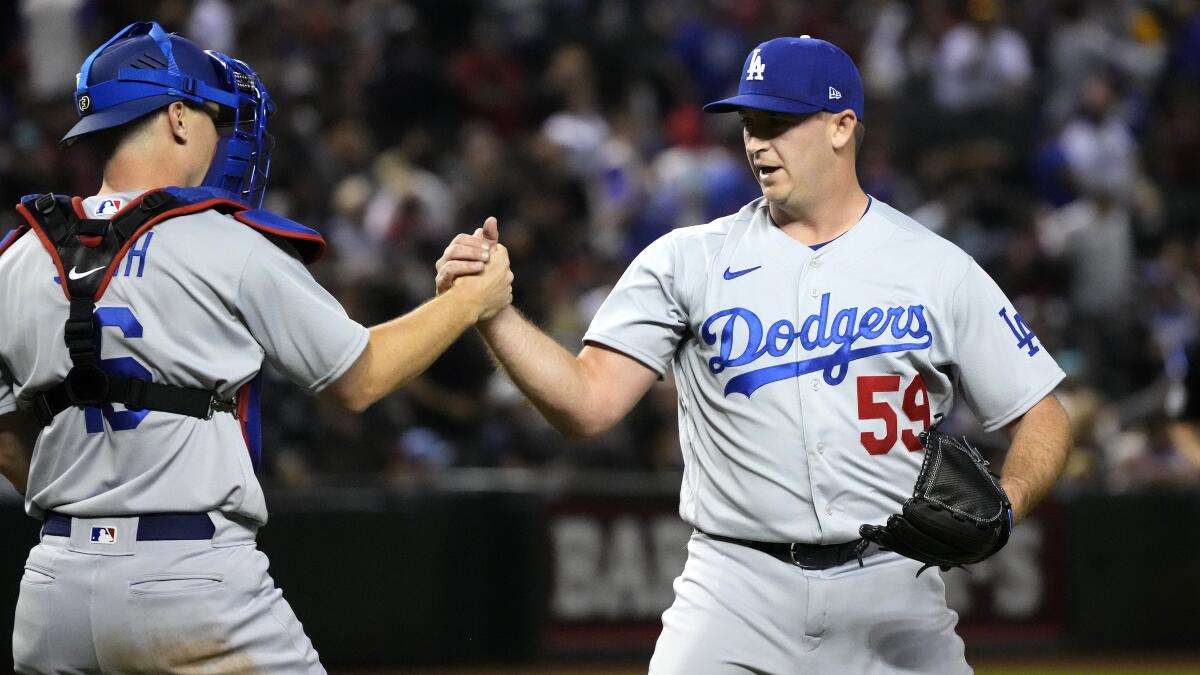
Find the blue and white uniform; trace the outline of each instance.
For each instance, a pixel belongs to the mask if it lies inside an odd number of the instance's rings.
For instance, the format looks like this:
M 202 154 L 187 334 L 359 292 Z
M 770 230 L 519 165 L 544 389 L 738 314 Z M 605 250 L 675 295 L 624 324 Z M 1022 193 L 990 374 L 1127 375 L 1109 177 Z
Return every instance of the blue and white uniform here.
M 830 569 L 806 571 L 744 546 L 713 540 L 704 533 L 755 541 L 836 544 L 856 540 L 863 523 L 882 524 L 910 495 L 923 458 L 917 435 L 961 396 L 988 431 L 1004 427 L 1052 391 L 1064 375 L 991 278 L 967 254 L 883 202 L 873 199 L 863 217 L 840 237 L 815 249 L 798 242 L 773 225 L 765 199 L 756 200 L 732 216 L 669 233 L 645 249 L 627 270 L 594 319 L 584 341 L 620 351 L 662 374 L 672 368 L 678 388 L 680 439 L 685 464 L 680 501 L 680 516 L 697 529 L 650 669 L 654 673 L 944 672 L 968 671 L 939 575 L 914 576 L 920 563 L 886 552 Z
M 210 390 L 237 401 L 237 415 L 217 412 L 208 420 L 157 411 L 128 411 L 118 404 L 66 409 L 38 436 L 25 497 L 28 514 L 40 518 L 51 512 L 72 518 L 65 536 L 45 536 L 29 557 L 16 616 L 15 657 L 20 672 L 167 672 L 201 662 L 221 672 L 324 672 L 301 626 L 268 575 L 266 558 L 254 545 L 255 531 L 267 521 L 267 510 L 256 474 L 260 461 L 258 395 L 261 370 L 267 362 L 310 393 L 317 393 L 344 374 L 365 348 L 369 336 L 286 248 L 232 217 L 211 210 L 170 218 L 141 235 L 118 266 L 96 309 L 102 368 L 177 386 Z M 63 337 L 68 307 L 53 260 L 33 232 L 18 239 L 0 257 L 0 313 L 9 329 L 0 332 L 0 415 L 28 405 L 30 397 L 65 378 L 72 365 Z M 139 514 L 206 513 L 216 527 L 211 540 L 139 541 Z M 80 204 L 86 218 L 108 218 L 139 195 L 126 193 L 91 197 Z

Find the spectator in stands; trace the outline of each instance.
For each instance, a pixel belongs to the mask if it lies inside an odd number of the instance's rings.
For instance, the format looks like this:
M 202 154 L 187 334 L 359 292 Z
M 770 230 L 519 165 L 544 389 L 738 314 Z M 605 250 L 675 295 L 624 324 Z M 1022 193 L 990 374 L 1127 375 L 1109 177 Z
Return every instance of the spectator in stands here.
M 968 250 L 1017 293 L 1018 309 L 1037 320 L 1046 347 L 1073 359 L 1087 419 L 1116 428 L 1079 431 L 1097 439 L 1133 432 L 1131 447 L 1156 447 L 1145 415 L 1116 414 L 1161 378 L 1178 377 L 1181 346 L 1195 342 L 1200 245 L 1200 3 L 1115 0 L 1009 3 L 998 0 L 861 0 L 811 3 L 717 2 L 468 3 L 447 5 L 356 0 L 299 3 L 172 0 L 153 4 L 171 29 L 194 25 L 257 65 L 281 100 L 270 208 L 321 227 L 332 243 L 326 262 L 314 268 L 356 319 L 371 322 L 432 293 L 426 269 L 451 229 L 468 229 L 495 213 L 524 265 L 514 288 L 518 301 L 561 340 L 572 343 L 626 261 L 657 235 L 681 222 L 701 222 L 743 200 L 739 154 L 728 149 L 726 130 L 696 123 L 693 102 L 718 98 L 722 74 L 765 34 L 808 33 L 849 45 L 859 63 L 876 111 L 859 169 L 872 194 L 911 211 Z M 274 471 L 296 482 L 326 480 L 351 471 L 426 471 L 459 464 L 557 466 L 568 461 L 556 444 L 491 385 L 472 379 L 487 358 L 478 344 L 464 343 L 427 389 L 393 396 L 366 429 L 340 428 L 288 389 L 268 386 L 263 400 L 280 425 Z M 47 179 L 82 193 L 99 171 L 82 153 L 58 154 L 53 145 L 72 117 L 37 103 L 43 92 L 72 86 L 44 35 L 62 24 L 101 37 L 138 18 L 147 3 L 65 1 L 0 4 L 0 186 L 11 203 Z M 669 468 L 673 415 L 655 408 L 650 396 L 629 427 L 580 455 L 588 465 Z M 307 448 L 316 443 L 358 444 L 363 456 L 322 463 Z M 1139 463 L 1105 464 L 1100 450 L 1086 475 L 1101 481 Z M 457 424 L 466 405 L 487 411 L 481 428 Z

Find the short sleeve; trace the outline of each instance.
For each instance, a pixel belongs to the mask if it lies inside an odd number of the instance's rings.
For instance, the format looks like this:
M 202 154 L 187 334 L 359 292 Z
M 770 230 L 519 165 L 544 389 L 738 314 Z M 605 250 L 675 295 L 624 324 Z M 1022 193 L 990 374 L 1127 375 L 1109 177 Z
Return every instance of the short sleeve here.
M 679 294 L 678 280 L 682 272 L 678 263 L 678 237 L 670 232 L 643 250 L 629 266 L 596 314 L 584 338 L 584 343 L 596 343 L 621 352 L 641 362 L 663 376 L 687 327 L 687 315 Z
M 237 307 L 248 329 L 263 348 L 268 360 L 291 381 L 313 393 L 318 393 L 348 370 L 366 346 L 369 335 L 366 328 L 349 318 L 337 300 L 316 281 L 302 263 L 263 237 L 250 255 L 242 272 L 238 290 Z
M 12 378 L 2 360 L 0 360 L 0 416 L 9 413 L 17 409 L 14 387 Z
M 998 285 L 972 260 L 965 276 L 954 292 L 952 299 L 955 333 L 955 348 L 960 384 L 964 390 L 964 396 L 985 431 L 993 431 L 1018 418 L 1055 388 L 1065 375 L 1033 331 L 1033 327 L 1027 326 Z

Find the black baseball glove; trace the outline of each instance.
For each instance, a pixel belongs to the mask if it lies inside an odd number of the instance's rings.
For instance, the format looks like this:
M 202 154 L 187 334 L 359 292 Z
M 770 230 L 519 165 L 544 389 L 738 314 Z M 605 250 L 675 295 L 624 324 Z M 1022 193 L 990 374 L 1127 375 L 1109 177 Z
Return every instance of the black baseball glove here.
M 940 420 L 920 435 L 926 453 L 912 498 L 904 503 L 902 513 L 890 516 L 885 526 L 864 524 L 860 528 L 860 536 L 884 548 L 924 563 L 918 574 L 933 566 L 946 570 L 982 561 L 1001 549 L 1007 541 L 1012 527 L 1012 507 L 997 477 L 988 470 L 989 463 L 964 439 L 954 438 L 937 430 Z

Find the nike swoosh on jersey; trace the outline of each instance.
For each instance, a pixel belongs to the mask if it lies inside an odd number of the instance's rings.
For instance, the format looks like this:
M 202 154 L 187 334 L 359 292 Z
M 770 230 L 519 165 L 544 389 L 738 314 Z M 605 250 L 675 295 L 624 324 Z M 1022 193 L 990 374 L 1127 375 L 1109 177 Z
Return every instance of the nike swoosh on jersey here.
M 724 280 L 731 280 L 749 273 L 761 268 L 763 266 L 757 266 L 733 272 L 728 266 L 723 274 Z
M 68 276 L 70 280 L 76 280 L 84 278 L 98 271 L 105 269 L 107 266 L 101 266 L 78 274 L 75 267 L 68 271 Z

